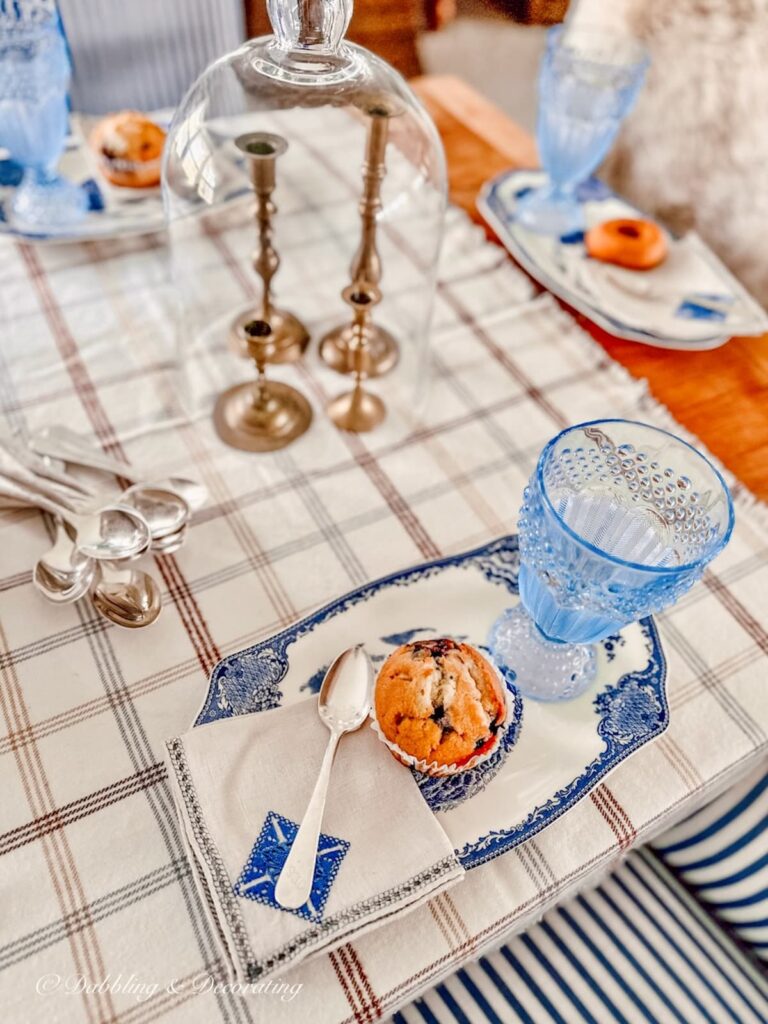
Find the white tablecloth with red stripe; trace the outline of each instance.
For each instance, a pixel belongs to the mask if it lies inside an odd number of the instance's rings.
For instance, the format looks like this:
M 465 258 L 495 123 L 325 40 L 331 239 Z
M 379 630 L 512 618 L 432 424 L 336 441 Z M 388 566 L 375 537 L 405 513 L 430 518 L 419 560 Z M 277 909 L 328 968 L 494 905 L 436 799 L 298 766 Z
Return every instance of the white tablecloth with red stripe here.
M 63 247 L 30 248 L 4 241 L 0 263 L 0 396 L 6 429 L 22 434 L 56 420 L 95 436 L 108 451 L 155 464 L 159 473 L 186 467 L 209 486 L 212 502 L 196 516 L 187 546 L 175 556 L 154 558 L 154 572 L 162 582 L 164 613 L 152 631 L 141 636 L 111 628 L 87 604 L 52 608 L 32 589 L 30 568 L 49 542 L 49 527 L 35 511 L 0 512 L 0 974 L 4 1020 L 142 1024 L 154 1020 L 193 1022 L 370 1021 L 379 1019 L 469 958 L 535 919 L 545 908 L 606 872 L 629 847 L 652 835 L 745 772 L 766 747 L 768 646 L 768 517 L 736 485 L 737 525 L 732 542 L 695 589 L 659 621 L 669 665 L 670 729 L 622 765 L 584 800 L 533 840 L 469 874 L 459 886 L 406 917 L 287 974 L 284 981 L 244 995 L 209 980 L 222 977 L 217 945 L 190 874 L 162 761 L 163 740 L 187 729 L 201 703 L 211 668 L 221 656 L 246 647 L 345 590 L 398 567 L 471 547 L 513 529 L 521 491 L 543 443 L 566 424 L 599 416 L 631 416 L 674 427 L 670 420 L 547 295 L 536 295 L 527 279 L 459 213 L 450 212 L 434 325 L 433 401 L 421 427 L 404 438 L 382 432 L 359 438 L 334 432 L 321 413 L 328 386 L 311 353 L 304 369 L 282 371 L 309 393 L 317 423 L 306 440 L 276 456 L 250 456 L 224 448 L 205 419 L 147 433 L 149 422 L 174 414 L 170 362 L 173 302 L 164 281 L 163 239 L 155 237 Z M 203 242 L 200 257 L 215 265 L 228 239 Z M 290 260 L 285 252 L 279 285 L 291 294 Z M 336 257 L 341 278 L 347 250 Z M 243 301 L 233 277 L 233 302 Z

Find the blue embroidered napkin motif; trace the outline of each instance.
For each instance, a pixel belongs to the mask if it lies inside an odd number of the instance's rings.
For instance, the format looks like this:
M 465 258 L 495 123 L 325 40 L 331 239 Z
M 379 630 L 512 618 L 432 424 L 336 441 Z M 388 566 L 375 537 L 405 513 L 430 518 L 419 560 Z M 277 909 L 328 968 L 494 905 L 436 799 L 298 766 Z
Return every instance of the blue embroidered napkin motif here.
M 727 319 L 729 308 L 735 301 L 734 296 L 705 293 L 695 293 L 683 299 L 674 314 L 682 319 L 699 320 L 710 320 L 721 323 Z
M 318 852 L 311 894 L 309 900 L 302 907 L 292 910 L 283 907 L 275 900 L 275 886 L 298 830 L 299 825 L 270 810 L 267 816 L 247 862 L 233 887 L 235 894 L 296 915 L 315 923 L 322 921 L 323 913 L 332 886 L 341 864 L 350 846 L 350 842 L 321 833 L 318 844 Z

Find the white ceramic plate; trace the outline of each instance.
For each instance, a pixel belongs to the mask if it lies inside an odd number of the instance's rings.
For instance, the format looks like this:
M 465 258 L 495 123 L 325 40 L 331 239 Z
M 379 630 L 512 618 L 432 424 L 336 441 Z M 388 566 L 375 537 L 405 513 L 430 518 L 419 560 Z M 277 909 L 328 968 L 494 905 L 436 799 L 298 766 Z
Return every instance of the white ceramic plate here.
M 534 233 L 517 222 L 515 212 L 518 199 L 546 180 L 543 171 L 507 171 L 485 185 L 478 200 L 478 208 L 510 253 L 534 279 L 610 334 L 656 347 L 681 350 L 705 350 L 722 346 L 734 335 L 757 335 L 768 331 L 768 316 L 704 243 L 693 233 L 682 240 L 668 239 L 673 251 L 660 269 L 664 282 L 650 309 L 649 300 L 631 292 L 649 286 L 655 271 L 640 274 L 603 266 L 586 259 L 582 237 L 578 236 L 563 240 Z M 643 218 L 643 214 L 593 177 L 577 191 L 588 227 L 614 218 Z M 687 248 L 692 277 L 688 283 L 685 273 L 671 273 L 675 246 Z M 641 319 L 643 314 L 655 322 L 653 328 Z M 723 301 L 708 302 L 713 296 Z M 698 294 L 700 302 L 690 301 Z
M 466 868 L 478 866 L 534 835 L 580 800 L 621 761 L 665 730 L 669 717 L 665 688 L 666 664 L 653 620 L 646 619 L 601 642 L 598 649 L 598 679 L 581 698 L 561 703 L 544 703 L 523 699 L 507 677 L 509 723 L 498 751 L 474 769 L 441 779 L 415 774 L 423 795 L 439 818 Z M 412 567 L 360 587 L 271 638 L 223 660 L 213 670 L 206 698 L 194 724 L 199 726 L 217 719 L 269 709 L 316 694 L 328 666 L 340 651 L 360 641 L 379 664 L 396 646 L 416 638 L 446 635 L 483 647 L 491 624 L 503 609 L 517 603 L 519 560 L 517 536 L 507 536 L 473 551 Z

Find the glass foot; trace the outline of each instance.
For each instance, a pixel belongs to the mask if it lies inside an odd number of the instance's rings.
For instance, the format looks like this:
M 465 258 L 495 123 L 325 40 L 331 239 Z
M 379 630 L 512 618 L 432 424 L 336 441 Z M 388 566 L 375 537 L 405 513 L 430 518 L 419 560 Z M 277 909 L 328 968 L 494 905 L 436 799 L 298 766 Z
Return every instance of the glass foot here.
M 500 666 L 514 674 L 514 686 L 526 697 L 546 701 L 568 700 L 578 696 L 589 687 L 596 675 L 596 656 L 592 645 L 568 644 L 546 639 L 522 606 L 518 605 L 502 614 L 492 626 L 488 642 L 492 655 Z
M 59 176 L 35 170 L 27 170 L 10 203 L 10 221 L 16 229 L 55 233 L 79 221 L 87 211 L 87 197 L 79 186 Z
M 524 195 L 517 203 L 514 216 L 516 221 L 531 231 L 560 238 L 584 231 L 586 227 L 583 211 L 574 193 L 557 191 L 548 184 Z

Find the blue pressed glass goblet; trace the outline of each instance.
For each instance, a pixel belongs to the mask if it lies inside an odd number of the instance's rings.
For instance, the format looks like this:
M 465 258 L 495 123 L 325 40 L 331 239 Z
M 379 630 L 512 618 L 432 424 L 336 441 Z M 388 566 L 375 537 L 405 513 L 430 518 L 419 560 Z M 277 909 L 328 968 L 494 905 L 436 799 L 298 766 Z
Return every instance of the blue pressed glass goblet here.
M 733 529 L 734 515 L 730 493 L 720 473 L 693 446 L 665 431 L 637 422 L 609 418 L 567 428 L 544 447 L 525 493 L 519 521 L 520 558 L 520 605 L 505 612 L 493 625 L 488 643 L 497 661 L 516 675 L 515 684 L 524 695 L 548 701 L 575 697 L 587 688 L 596 674 L 596 656 L 592 645 L 638 619 L 675 603 L 701 576 L 708 563 L 724 548 Z
M 601 30 L 563 25 L 550 29 L 539 75 L 539 106 L 537 126 L 537 143 L 541 162 L 548 175 L 548 183 L 520 198 L 515 215 L 518 221 L 531 230 L 560 237 L 585 229 L 583 214 L 576 197 L 576 189 L 604 159 L 623 119 L 631 109 L 641 86 L 648 61 L 643 46 L 630 38 Z
M 68 125 L 67 91 L 70 73 L 70 63 L 55 6 L 31 0 L 24 4 L 0 4 L 0 146 L 8 150 L 13 160 L 24 168 L 24 176 L 9 204 L 9 220 L 19 229 L 52 230 L 70 224 L 84 214 L 88 202 L 82 190 L 56 173 L 56 166 L 64 147 Z

